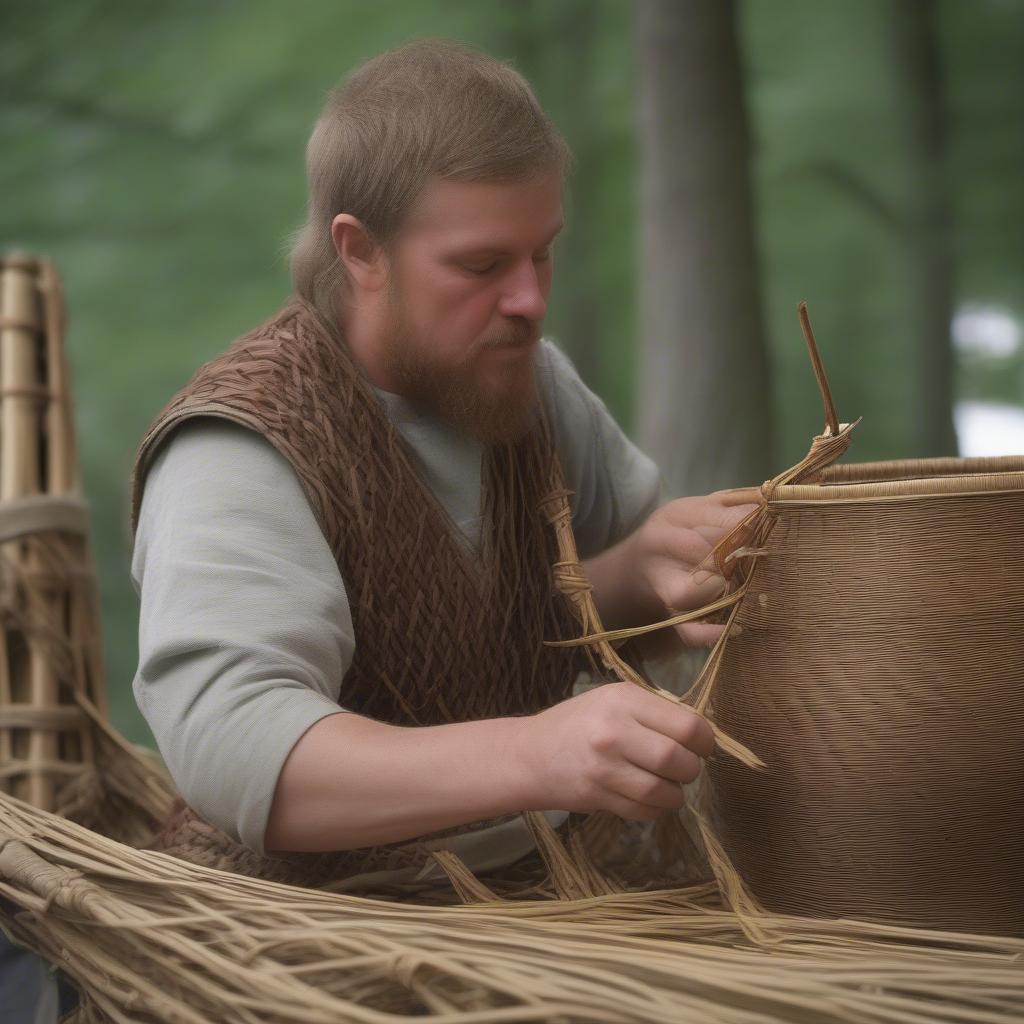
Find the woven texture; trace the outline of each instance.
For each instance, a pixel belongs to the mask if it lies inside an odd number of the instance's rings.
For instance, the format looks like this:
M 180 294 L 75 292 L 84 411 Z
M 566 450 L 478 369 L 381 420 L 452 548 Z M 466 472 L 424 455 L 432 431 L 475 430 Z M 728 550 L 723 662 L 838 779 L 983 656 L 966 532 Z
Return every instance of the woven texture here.
M 725 849 L 754 893 L 773 911 L 844 916 L 980 932 L 1024 935 L 1024 660 L 1020 657 L 1024 609 L 1024 459 L 945 460 L 831 467 L 816 483 L 773 488 L 765 507 L 768 525 L 722 658 L 710 706 L 720 726 L 755 749 L 770 768 L 762 773 L 716 757 L 711 768 L 717 823 Z
M 155 420 L 140 446 L 133 475 L 133 525 L 136 521 L 146 467 L 167 434 L 189 416 L 219 414 L 259 430 L 293 465 L 346 583 L 358 642 L 354 662 L 345 679 L 340 703 L 357 712 L 392 724 L 427 725 L 533 712 L 568 694 L 573 660 L 542 648 L 545 637 L 569 635 L 571 619 L 556 599 L 550 578 L 553 553 L 543 518 L 536 512 L 555 456 L 544 419 L 520 444 L 491 446 L 483 476 L 484 552 L 479 560 L 463 546 L 449 517 L 410 462 L 410 452 L 343 343 L 332 337 L 310 308 L 296 303 L 232 345 L 225 354 L 204 365 Z

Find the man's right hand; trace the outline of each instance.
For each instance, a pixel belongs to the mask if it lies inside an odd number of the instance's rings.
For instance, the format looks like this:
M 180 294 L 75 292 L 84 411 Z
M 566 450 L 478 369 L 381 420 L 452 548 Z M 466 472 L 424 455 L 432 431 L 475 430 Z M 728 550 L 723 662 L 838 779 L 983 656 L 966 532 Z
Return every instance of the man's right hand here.
M 704 759 L 714 751 L 715 742 L 711 726 L 696 712 L 651 693 L 630 682 L 609 683 L 562 702 L 535 715 L 519 720 L 522 728 L 517 750 L 529 788 L 541 807 L 587 812 L 604 809 L 627 819 L 650 821 L 666 811 L 680 809 L 685 802 L 681 785 L 698 778 Z
M 649 820 L 683 805 L 681 783 L 692 781 L 715 746 L 710 726 L 696 713 L 628 682 L 606 684 L 529 717 L 509 717 L 425 727 L 393 726 L 340 710 L 315 722 L 294 745 L 280 773 L 264 837 L 266 849 L 315 852 L 357 848 L 405 840 L 469 822 L 482 821 L 525 810 L 563 809 L 588 812 L 604 808 L 628 819 Z

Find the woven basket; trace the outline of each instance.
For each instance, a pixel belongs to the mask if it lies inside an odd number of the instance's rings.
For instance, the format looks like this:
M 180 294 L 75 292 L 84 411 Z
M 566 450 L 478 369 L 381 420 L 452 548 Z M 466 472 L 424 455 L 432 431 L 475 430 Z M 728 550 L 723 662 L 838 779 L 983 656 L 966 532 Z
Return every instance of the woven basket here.
M 757 552 L 719 669 L 712 704 L 718 725 L 753 748 L 769 767 L 765 772 L 751 771 L 733 761 L 716 759 L 711 772 L 719 836 L 738 871 L 766 906 L 779 912 L 865 918 L 946 929 L 1007 934 L 1024 934 L 1024 579 L 1024 458 L 925 460 L 831 466 L 812 483 L 778 485 L 767 499 L 768 532 Z

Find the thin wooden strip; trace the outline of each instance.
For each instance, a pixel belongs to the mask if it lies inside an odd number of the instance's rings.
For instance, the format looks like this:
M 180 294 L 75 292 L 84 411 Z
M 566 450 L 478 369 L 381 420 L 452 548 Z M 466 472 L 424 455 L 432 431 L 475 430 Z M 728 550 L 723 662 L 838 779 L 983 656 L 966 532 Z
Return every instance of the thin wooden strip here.
M 91 769 L 87 766 L 55 760 L 46 761 L 38 759 L 26 759 L 24 760 L 13 760 L 0 766 L 0 779 L 15 778 L 28 775 L 37 775 L 41 777 L 60 776 L 74 776 Z
M 921 459 L 911 459 L 853 463 L 837 463 L 821 470 L 815 482 L 824 485 L 843 483 L 865 483 L 896 479 L 920 478 L 942 476 L 957 476 L 1024 471 L 1024 455 L 973 457 L 944 457 Z
M 0 502 L 0 544 L 28 534 L 55 531 L 85 536 L 89 529 L 89 506 L 87 501 L 79 496 L 34 494 L 10 499 Z
M 24 728 L 57 730 L 61 731 L 80 728 L 89 720 L 82 710 L 76 707 L 62 707 L 42 708 L 30 705 L 8 704 L 0 704 L 0 729 Z
M 0 329 L 15 329 L 20 331 L 33 332 L 37 332 L 41 330 L 40 326 L 37 322 L 14 315 L 0 315 Z
M 66 315 L 62 284 L 54 266 L 49 260 L 43 260 L 40 267 L 39 286 L 42 297 L 45 329 L 46 380 L 49 402 L 46 412 L 48 445 L 47 449 L 46 492 L 51 495 L 65 495 L 78 492 L 81 486 L 69 374 L 64 346 L 64 336 Z
M 798 305 L 798 317 L 808 350 L 824 407 L 827 426 L 832 435 L 838 435 L 840 427 L 838 418 L 826 372 L 820 356 L 808 314 L 806 302 L 801 301 Z
M 545 646 L 556 647 L 571 647 L 589 645 L 605 642 L 612 642 L 647 634 L 669 627 L 697 620 L 729 607 L 741 601 L 745 592 L 739 591 L 718 599 L 700 608 L 673 616 L 661 621 L 640 626 L 598 632 L 562 641 L 545 641 Z
M 0 256 L 0 271 L 10 268 L 34 272 L 37 270 L 39 262 L 37 258 L 26 253 L 13 251 Z
M 1004 473 L 945 477 L 831 485 L 805 484 L 790 484 L 777 486 L 768 501 L 772 504 L 787 501 L 828 501 L 866 499 L 886 499 L 910 496 L 956 494 L 962 495 L 997 492 L 1004 493 L 1024 491 L 1024 472 Z

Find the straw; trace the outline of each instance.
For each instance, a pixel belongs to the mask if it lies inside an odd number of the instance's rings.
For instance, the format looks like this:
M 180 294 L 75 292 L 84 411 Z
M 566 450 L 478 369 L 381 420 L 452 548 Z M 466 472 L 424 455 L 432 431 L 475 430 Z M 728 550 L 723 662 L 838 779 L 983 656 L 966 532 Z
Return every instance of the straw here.
M 746 939 L 736 916 L 721 909 L 712 886 L 571 900 L 483 903 L 463 907 L 413 906 L 277 885 L 192 865 L 161 854 L 132 850 L 6 796 L 0 799 L 0 893 L 26 909 L 14 926 L 15 935 L 60 965 L 85 992 L 85 1008 L 74 1020 L 198 1022 L 388 1022 L 414 1014 L 449 1024 L 498 1021 L 635 1022 L 694 1020 L 709 1024 L 872 1021 L 881 1023 L 971 1021 L 1005 1024 L 1018 1021 L 1024 986 L 1021 970 L 1024 941 L 897 928 L 852 921 L 816 921 L 770 914 L 760 920 L 774 944 L 759 948 Z

